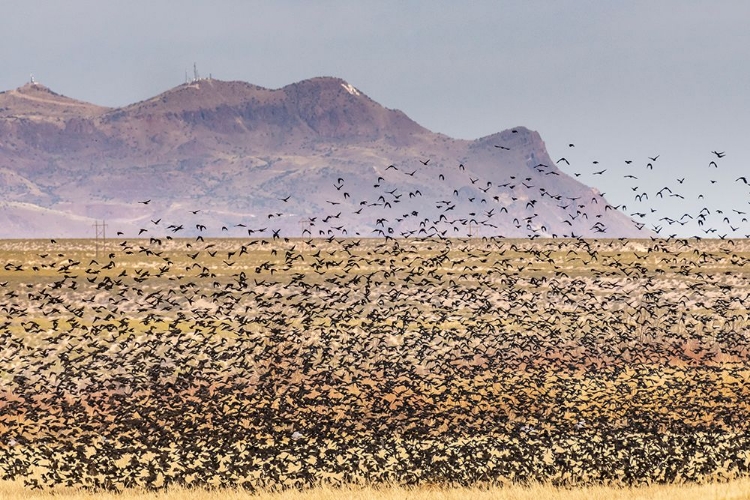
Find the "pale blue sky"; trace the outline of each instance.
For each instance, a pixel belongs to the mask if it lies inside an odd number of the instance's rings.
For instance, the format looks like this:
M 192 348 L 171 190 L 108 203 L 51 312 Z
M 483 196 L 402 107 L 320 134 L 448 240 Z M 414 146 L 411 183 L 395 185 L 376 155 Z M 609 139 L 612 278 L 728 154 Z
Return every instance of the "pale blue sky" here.
M 630 212 L 639 210 L 630 188 L 637 186 L 651 192 L 687 176 L 679 187 L 686 200 L 671 199 L 655 213 L 696 212 L 706 205 L 739 210 L 750 209 L 750 190 L 734 180 L 750 171 L 750 1 L 501 1 L 449 2 L 445 1 L 315 2 L 289 1 L 134 1 L 69 0 L 53 1 L 4 2 L 0 19 L 0 91 L 15 88 L 29 80 L 29 74 L 58 93 L 103 105 L 118 106 L 146 99 L 183 82 L 195 61 L 202 75 L 225 80 L 241 80 L 273 89 L 313 76 L 339 76 L 385 106 L 400 109 L 427 129 L 470 140 L 522 124 L 541 133 L 554 160 L 566 156 L 582 181 L 599 187 L 613 204 L 626 203 Z M 726 151 L 717 169 L 709 170 L 713 150 Z M 647 157 L 660 154 L 654 170 L 646 170 Z M 608 168 L 604 175 L 591 177 L 592 171 Z M 640 177 L 637 182 L 622 176 L 630 173 Z

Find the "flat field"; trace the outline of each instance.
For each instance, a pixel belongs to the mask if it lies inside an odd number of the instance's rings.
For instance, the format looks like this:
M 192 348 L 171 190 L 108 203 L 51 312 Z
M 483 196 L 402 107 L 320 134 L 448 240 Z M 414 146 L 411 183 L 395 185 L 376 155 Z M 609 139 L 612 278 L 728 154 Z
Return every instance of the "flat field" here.
M 475 487 L 402 486 L 396 485 L 361 486 L 351 485 L 339 487 L 324 486 L 303 490 L 291 489 L 279 491 L 250 491 L 243 489 L 213 489 L 176 487 L 151 491 L 143 489 L 131 489 L 123 492 L 91 491 L 83 489 L 63 488 L 31 491 L 19 481 L 0 482 L 0 498 L 32 500 L 261 500 L 464 500 L 468 498 L 474 500 L 704 500 L 750 500 L 750 477 L 726 482 L 699 484 L 656 484 L 634 487 L 594 485 L 571 488 L 540 484 Z
M 750 469 L 750 265 L 750 243 L 745 240 L 395 240 L 209 239 L 109 241 L 106 247 L 91 240 L 0 241 L 0 473 L 6 481 L 23 481 L 26 487 L 73 487 L 100 490 L 178 487 L 226 487 L 256 490 L 375 484 L 448 488 L 540 483 L 567 487 L 723 481 L 747 476 Z

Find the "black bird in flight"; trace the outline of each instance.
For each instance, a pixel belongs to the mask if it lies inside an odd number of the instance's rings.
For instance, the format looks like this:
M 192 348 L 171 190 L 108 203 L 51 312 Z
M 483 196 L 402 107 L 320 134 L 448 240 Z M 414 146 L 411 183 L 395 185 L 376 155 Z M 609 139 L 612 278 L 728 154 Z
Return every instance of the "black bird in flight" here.
M 725 152 L 721 152 L 713 151 L 711 152 L 716 155 L 719 158 L 723 158 L 725 156 Z

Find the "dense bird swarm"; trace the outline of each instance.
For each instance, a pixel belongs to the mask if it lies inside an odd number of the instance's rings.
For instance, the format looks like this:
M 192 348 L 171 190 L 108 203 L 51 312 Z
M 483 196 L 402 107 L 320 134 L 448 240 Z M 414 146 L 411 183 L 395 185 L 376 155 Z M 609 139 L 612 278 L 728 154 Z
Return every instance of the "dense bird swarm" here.
M 111 243 L 95 255 L 93 241 L 0 242 L 4 265 L 0 270 L 0 471 L 5 479 L 24 478 L 30 487 L 65 485 L 97 489 L 162 488 L 171 484 L 257 488 L 303 487 L 319 483 L 466 484 L 547 481 L 557 484 L 640 483 L 725 479 L 750 472 L 750 340 L 748 326 L 750 244 L 746 241 L 600 240 L 299 240 L 134 240 Z

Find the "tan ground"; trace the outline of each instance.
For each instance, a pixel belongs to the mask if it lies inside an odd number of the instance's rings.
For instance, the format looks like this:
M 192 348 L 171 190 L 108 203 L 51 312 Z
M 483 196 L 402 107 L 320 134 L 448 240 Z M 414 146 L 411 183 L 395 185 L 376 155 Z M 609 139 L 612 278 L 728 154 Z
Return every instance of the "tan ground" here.
M 126 491 L 122 493 L 93 493 L 77 490 L 61 490 L 41 492 L 32 492 L 24 488 L 20 482 L 0 482 L 0 498 L 7 500 L 41 500 L 53 498 L 63 500 L 265 500 L 471 500 L 684 500 L 741 500 L 750 499 L 750 477 L 734 481 L 696 485 L 657 485 L 635 488 L 594 487 L 567 489 L 544 485 L 527 487 L 513 486 L 489 488 L 465 488 L 445 489 L 424 487 L 418 488 L 391 487 L 367 488 L 355 486 L 348 488 L 320 488 L 312 490 L 258 493 L 223 489 L 215 491 L 175 489 L 157 492 L 148 492 L 137 490 Z

